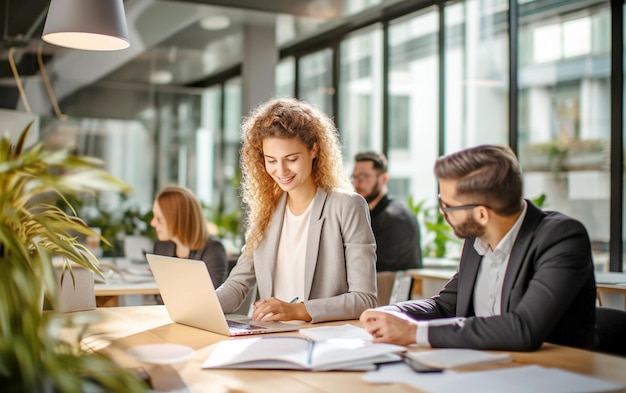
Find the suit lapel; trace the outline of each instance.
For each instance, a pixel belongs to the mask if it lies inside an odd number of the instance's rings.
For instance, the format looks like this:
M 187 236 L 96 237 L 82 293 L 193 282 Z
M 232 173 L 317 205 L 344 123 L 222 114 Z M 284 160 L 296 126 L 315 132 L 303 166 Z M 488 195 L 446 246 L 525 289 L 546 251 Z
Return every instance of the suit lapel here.
M 471 243 L 467 241 L 463 246 L 470 249 L 464 254 L 464 258 L 459 262 L 459 274 L 457 294 L 457 316 L 470 316 L 474 314 L 473 309 L 473 299 L 474 287 L 476 282 L 478 270 L 479 269 L 482 257 L 475 251 L 474 246 L 475 238 Z
M 269 285 L 269 291 L 266 297 L 272 296 L 273 290 L 273 278 L 276 266 L 276 262 L 280 235 L 282 228 L 286 205 L 287 197 L 287 193 L 283 193 L 272 216 L 271 221 L 263 240 L 255 251 L 254 262 L 255 260 L 255 272 L 259 286 L 260 291 L 262 283 Z M 257 266 L 257 261 L 263 265 L 262 268 Z M 274 241 L 265 241 L 271 239 Z
M 529 201 L 527 201 L 527 212 L 519 232 L 512 249 L 503 284 L 501 304 L 501 313 L 509 312 L 511 293 L 520 271 L 524 264 L 527 251 L 534 237 L 534 230 L 541 218 L 542 211 Z
M 317 263 L 322 230 L 324 221 L 323 213 L 327 198 L 327 192 L 320 188 L 318 188 L 313 203 L 310 220 L 307 240 L 305 261 L 304 294 L 306 299 L 308 299 L 312 288 L 314 275 Z

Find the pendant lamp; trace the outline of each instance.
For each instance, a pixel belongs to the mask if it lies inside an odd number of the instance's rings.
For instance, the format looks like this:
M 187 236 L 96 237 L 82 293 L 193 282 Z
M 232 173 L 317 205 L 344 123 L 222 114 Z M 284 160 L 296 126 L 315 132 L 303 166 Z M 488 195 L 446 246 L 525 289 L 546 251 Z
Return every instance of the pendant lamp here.
M 51 0 L 42 36 L 43 40 L 54 45 L 83 50 L 108 51 L 124 49 L 130 46 L 123 4 L 123 0 Z

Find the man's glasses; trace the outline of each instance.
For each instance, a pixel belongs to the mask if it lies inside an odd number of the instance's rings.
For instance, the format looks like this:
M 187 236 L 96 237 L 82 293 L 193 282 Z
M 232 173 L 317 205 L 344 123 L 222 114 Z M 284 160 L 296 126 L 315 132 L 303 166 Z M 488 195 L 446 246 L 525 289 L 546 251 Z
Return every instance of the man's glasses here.
M 368 174 L 362 173 L 364 174 L 351 175 L 350 177 L 352 181 L 356 182 L 360 182 L 365 181 L 377 175 L 373 174 Z
M 446 213 L 449 212 L 463 210 L 468 210 L 473 209 L 479 206 L 483 206 L 487 207 L 486 205 L 482 204 L 469 204 L 457 206 L 450 206 L 444 203 L 441 198 L 439 194 L 438 196 L 439 206 L 441 211 Z

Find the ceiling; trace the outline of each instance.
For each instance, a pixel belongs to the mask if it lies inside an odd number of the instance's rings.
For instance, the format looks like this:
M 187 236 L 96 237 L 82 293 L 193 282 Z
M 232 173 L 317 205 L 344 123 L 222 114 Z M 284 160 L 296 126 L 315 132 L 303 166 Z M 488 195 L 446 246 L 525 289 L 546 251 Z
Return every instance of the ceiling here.
M 278 28 L 281 37 L 297 37 L 324 23 L 348 15 L 350 1 L 322 0 L 287 0 L 277 1 L 255 0 L 125 0 L 124 3 L 131 44 L 131 48 L 113 52 L 98 52 L 67 49 L 44 43 L 41 36 L 50 0 L 2 0 L 0 15 L 4 42 L 0 50 L 0 108 L 25 109 L 9 63 L 11 53 L 21 78 L 29 105 L 34 113 L 49 113 L 50 103 L 45 94 L 44 80 L 37 59 L 39 50 L 59 102 L 77 92 L 95 85 L 124 85 L 139 88 L 154 85 L 183 89 L 241 61 L 242 33 L 245 27 Z M 200 26 L 203 19 L 217 16 L 228 18 L 229 26 L 216 30 L 209 30 Z

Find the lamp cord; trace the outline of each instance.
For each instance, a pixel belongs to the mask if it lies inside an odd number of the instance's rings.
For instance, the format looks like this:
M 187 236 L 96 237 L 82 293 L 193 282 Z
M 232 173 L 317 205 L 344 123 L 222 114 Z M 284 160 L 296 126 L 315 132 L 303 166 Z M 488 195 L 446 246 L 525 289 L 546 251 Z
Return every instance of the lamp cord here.
M 21 99 L 27 112 L 31 113 L 31 109 L 23 88 L 19 74 L 14 61 L 13 54 L 16 48 L 11 47 L 8 52 L 8 57 L 10 65 Z
M 50 82 L 43 60 L 42 55 L 42 45 L 38 45 L 37 58 L 38 63 L 45 86 L 51 103 L 55 113 L 58 119 L 63 120 L 67 120 L 68 116 L 62 113 L 60 109 Z

